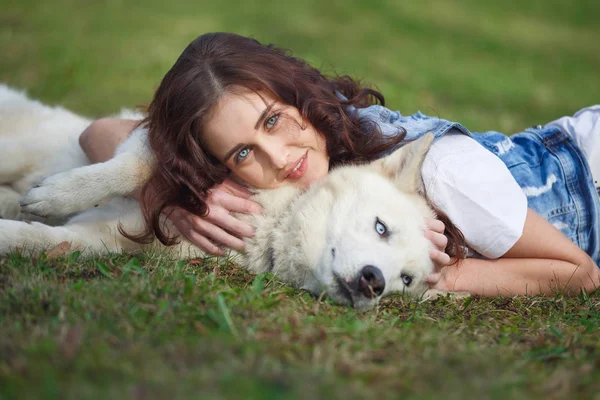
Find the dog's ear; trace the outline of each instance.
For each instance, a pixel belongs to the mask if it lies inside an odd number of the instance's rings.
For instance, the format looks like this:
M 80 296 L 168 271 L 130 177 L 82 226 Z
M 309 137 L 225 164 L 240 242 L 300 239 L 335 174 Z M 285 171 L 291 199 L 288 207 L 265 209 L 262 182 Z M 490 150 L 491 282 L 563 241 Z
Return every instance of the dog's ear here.
M 373 165 L 379 172 L 391 180 L 403 191 L 411 193 L 418 192 L 421 186 L 421 169 L 424 158 L 434 139 L 433 133 L 427 133 L 426 135 L 403 146 L 389 155 L 381 159 L 374 162 Z

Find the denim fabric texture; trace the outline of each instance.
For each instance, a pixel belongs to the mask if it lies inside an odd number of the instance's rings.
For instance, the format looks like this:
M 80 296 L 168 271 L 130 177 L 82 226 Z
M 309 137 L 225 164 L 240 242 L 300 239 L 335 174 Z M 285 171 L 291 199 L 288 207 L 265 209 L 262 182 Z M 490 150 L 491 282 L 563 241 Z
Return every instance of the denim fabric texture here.
M 349 106 L 348 110 L 365 123 L 376 122 L 383 133 L 387 135 L 398 134 L 400 127 L 406 131 L 406 138 L 400 145 L 419 138 L 429 132 L 433 133 L 436 139 L 451 131 L 458 131 L 471 137 L 502 160 L 526 195 L 529 207 L 547 220 L 592 257 L 596 263 L 600 264 L 600 201 L 594 185 L 588 163 L 581 150 L 569 136 L 559 128 L 552 126 L 547 127 L 537 126 L 510 136 L 498 132 L 472 133 L 461 124 L 434 117 L 430 117 L 419 112 L 409 116 L 404 116 L 383 106 L 376 105 L 365 108 L 357 109 Z

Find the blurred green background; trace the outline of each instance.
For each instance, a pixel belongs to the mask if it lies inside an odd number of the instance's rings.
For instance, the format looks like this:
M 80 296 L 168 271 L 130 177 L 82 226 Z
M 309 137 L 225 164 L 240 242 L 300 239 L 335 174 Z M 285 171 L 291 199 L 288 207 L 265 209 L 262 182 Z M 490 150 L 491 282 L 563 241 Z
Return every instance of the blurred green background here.
M 474 131 L 494 129 L 509 133 L 574 112 L 584 106 L 599 102 L 600 80 L 600 2 L 596 0 L 486 0 L 381 1 L 377 0 L 309 1 L 102 0 L 0 0 L 0 81 L 28 90 L 33 96 L 50 103 L 58 103 L 89 116 L 100 117 L 126 107 L 148 104 L 161 78 L 187 44 L 198 35 L 210 31 L 231 31 L 291 49 L 296 55 L 329 72 L 346 73 L 378 86 L 386 97 L 388 106 L 406 114 L 418 111 L 461 122 Z

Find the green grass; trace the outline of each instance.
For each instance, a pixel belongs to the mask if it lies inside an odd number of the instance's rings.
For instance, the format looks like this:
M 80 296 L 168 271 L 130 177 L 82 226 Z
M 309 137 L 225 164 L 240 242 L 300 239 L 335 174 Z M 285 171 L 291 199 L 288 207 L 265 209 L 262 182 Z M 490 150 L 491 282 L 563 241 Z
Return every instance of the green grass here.
M 316 299 L 280 283 L 270 276 L 253 277 L 228 261 L 179 262 L 154 253 L 135 257 L 119 255 L 93 260 L 82 260 L 77 254 L 57 259 L 27 259 L 16 254 L 0 259 L 0 398 L 135 399 L 170 398 L 439 398 L 596 398 L 600 392 L 600 294 L 567 298 L 562 296 L 451 300 L 420 303 L 399 297 L 385 300 L 378 310 L 363 314 Z M 28 90 L 33 97 L 96 117 L 149 102 L 154 88 L 188 42 L 205 31 L 233 31 L 287 47 L 326 71 L 347 73 L 378 85 L 391 107 L 408 114 L 418 110 L 461 122 L 474 131 L 493 129 L 508 133 L 565 115 L 599 101 L 600 83 L 600 3 L 594 0 L 484 1 L 480 0 L 382 1 L 258 1 L 152 0 L 138 1 L 114 0 L 0 0 L 0 81 Z
M 275 281 L 272 276 L 252 276 L 227 261 L 217 265 L 214 260 L 179 262 L 157 254 L 133 257 L 120 254 L 99 260 L 80 260 L 77 254 L 49 261 L 45 256 L 32 260 L 14 254 L 0 262 L 1 391 L 6 398 L 240 398 L 363 398 L 373 393 L 382 398 L 432 398 L 442 392 L 447 398 L 589 398 L 600 391 L 599 295 L 564 298 L 560 295 L 550 298 L 441 299 L 422 303 L 400 297 L 386 299 L 376 311 L 360 314 L 351 309 L 335 306 Z

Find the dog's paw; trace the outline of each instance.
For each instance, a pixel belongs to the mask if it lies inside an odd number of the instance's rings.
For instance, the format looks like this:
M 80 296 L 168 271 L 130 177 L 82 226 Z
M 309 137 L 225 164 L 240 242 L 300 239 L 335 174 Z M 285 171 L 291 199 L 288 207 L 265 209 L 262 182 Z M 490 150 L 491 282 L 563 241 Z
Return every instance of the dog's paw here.
M 47 178 L 33 188 L 20 200 L 21 212 L 25 214 L 43 217 L 64 217 L 87 208 L 89 206 L 82 201 L 80 191 L 82 187 L 77 179 L 73 179 L 68 173 L 62 173 Z
M 18 201 L 8 202 L 9 201 L 4 202 L 0 201 L 0 219 L 14 220 L 18 220 L 20 216 L 20 209 Z
M 19 201 L 20 195 L 16 191 L 9 187 L 5 186 L 0 186 L 0 219 L 13 220 L 18 220 L 20 217 L 20 212 Z

